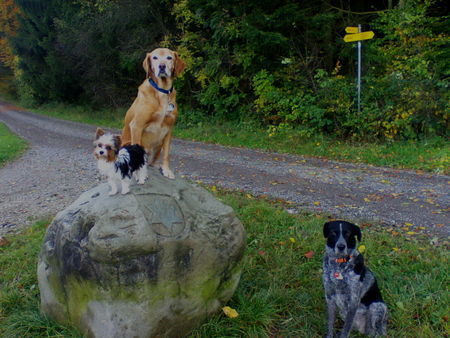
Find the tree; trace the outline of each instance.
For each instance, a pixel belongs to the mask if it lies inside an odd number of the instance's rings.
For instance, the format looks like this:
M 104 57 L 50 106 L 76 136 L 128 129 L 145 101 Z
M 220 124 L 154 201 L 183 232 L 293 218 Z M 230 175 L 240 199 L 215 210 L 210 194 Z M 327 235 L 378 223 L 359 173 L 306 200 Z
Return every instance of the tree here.
M 18 19 L 19 9 L 13 0 L 3 0 L 0 4 L 0 61 L 6 66 L 11 69 L 13 69 L 15 64 L 15 56 L 9 40 L 10 38 L 14 37 L 18 29 L 19 23 Z

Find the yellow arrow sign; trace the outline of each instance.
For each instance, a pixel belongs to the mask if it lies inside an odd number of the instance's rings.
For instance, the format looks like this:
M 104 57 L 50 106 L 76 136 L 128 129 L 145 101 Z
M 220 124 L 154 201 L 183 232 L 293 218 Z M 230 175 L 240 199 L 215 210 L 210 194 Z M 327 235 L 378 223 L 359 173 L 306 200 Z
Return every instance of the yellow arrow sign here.
M 358 33 L 358 27 L 354 27 L 348 26 L 350 27 L 346 27 L 345 30 L 346 33 L 352 33 L 350 34 L 357 33 Z
M 367 32 L 363 32 L 354 34 L 348 34 L 343 37 L 345 38 L 343 38 L 345 42 L 351 42 L 364 40 L 371 39 L 374 37 L 374 32 L 372 31 L 365 31 Z

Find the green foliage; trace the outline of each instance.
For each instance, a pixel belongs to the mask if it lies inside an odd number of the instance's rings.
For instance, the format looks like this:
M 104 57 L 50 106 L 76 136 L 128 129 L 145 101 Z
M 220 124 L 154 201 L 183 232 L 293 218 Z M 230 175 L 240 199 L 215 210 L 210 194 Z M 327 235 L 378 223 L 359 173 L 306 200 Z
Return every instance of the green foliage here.
M 145 52 L 159 45 L 176 49 L 188 65 L 188 69 L 177 82 L 178 98 L 182 111 L 194 112 L 180 121 L 183 125 L 195 125 L 207 120 L 252 121 L 275 134 L 291 129 L 300 130 L 304 136 L 320 133 L 358 140 L 418 139 L 435 135 L 447 135 L 450 97 L 448 80 L 450 64 L 448 16 L 444 16 L 441 2 L 433 0 L 399 1 L 396 7 L 375 12 L 369 3 L 343 3 L 341 9 L 326 2 L 283 0 L 261 1 L 207 0 L 78 0 L 72 1 L 16 0 L 22 14 L 17 35 L 11 38 L 20 64 L 15 74 L 20 97 L 29 103 L 55 101 L 110 107 L 129 106 L 144 75 L 141 64 Z M 362 111 L 358 112 L 355 105 L 354 44 L 343 43 L 344 27 L 362 23 L 365 30 L 374 29 L 375 39 L 364 42 Z M 354 13 L 355 9 L 369 14 Z
M 436 18 L 427 15 L 433 2 L 413 0 L 405 2 L 402 6 L 381 14 L 374 26 L 385 36 L 375 42 L 376 55 L 382 62 L 381 67 L 374 67 L 367 78 L 368 88 L 365 92 L 366 107 L 369 112 L 379 116 L 378 124 L 373 125 L 373 129 L 381 136 L 389 138 L 414 138 L 419 135 L 434 134 L 442 134 L 446 132 L 450 115 L 450 100 L 448 75 L 450 63 L 446 55 L 444 46 L 450 42 L 449 36 L 439 31 L 434 32 L 447 17 Z
M 57 35 L 55 27 L 55 23 L 70 6 L 67 1 L 57 0 L 44 1 L 16 0 L 21 12 L 19 28 L 16 35 L 11 38 L 14 50 L 19 57 L 19 69 L 16 74 L 19 94 L 24 97 L 30 102 L 40 103 L 49 100 L 68 100 L 75 89 L 74 81 L 74 75 L 68 67 L 64 64 L 56 47 L 56 43 Z
M 325 130 L 327 126 L 333 122 L 325 117 L 326 110 L 317 105 L 317 97 L 312 94 L 313 93 L 290 88 L 279 88 L 274 85 L 275 77 L 264 70 L 256 74 L 253 80 L 253 85 L 256 96 L 255 102 L 255 109 L 259 116 L 266 122 L 277 126 L 270 129 L 273 133 L 299 124 L 304 127 L 304 134 L 308 135 Z
M 144 0 L 98 1 L 83 0 L 77 1 L 45 0 L 16 0 L 23 14 L 20 21 L 21 25 L 16 36 L 11 38 L 20 61 L 17 76 L 17 85 L 20 96 L 29 103 L 40 103 L 52 101 L 77 102 L 88 102 L 89 104 L 115 106 L 128 104 L 135 94 L 137 85 L 146 78 L 142 67 L 142 60 L 146 52 L 154 48 L 163 37 L 166 30 L 166 24 L 170 17 L 166 19 L 162 13 L 169 11 L 164 0 L 148 1 Z
M 262 88 L 263 84 L 253 83 L 261 78 L 260 71 L 273 74 L 275 82 L 290 80 L 300 77 L 302 82 L 307 82 L 302 74 L 308 74 L 308 64 L 305 55 L 310 49 L 319 55 L 319 48 L 325 48 L 333 55 L 334 49 L 329 42 L 338 38 L 332 36 L 330 29 L 339 17 L 331 13 L 323 14 L 321 5 L 313 5 L 308 1 L 301 4 L 293 1 L 250 2 L 232 1 L 194 1 L 182 0 L 175 3 L 173 12 L 176 18 L 181 35 L 172 37 L 179 46 L 183 56 L 187 59 L 190 71 L 185 77 L 185 86 L 189 86 L 195 97 L 188 100 L 180 89 L 182 103 L 188 103 L 191 108 L 200 109 L 209 115 L 223 117 L 230 119 L 247 119 L 248 114 L 255 108 L 262 114 L 263 123 L 271 123 L 276 112 L 284 115 L 274 119 L 282 122 L 286 116 L 299 114 L 288 110 L 289 102 L 280 103 L 282 107 L 273 107 L 265 109 L 258 103 L 254 106 L 255 95 L 254 88 L 260 88 L 260 94 L 264 93 L 259 101 L 270 101 L 281 94 L 270 94 Z M 319 36 L 323 43 L 319 46 L 309 38 L 313 35 Z M 320 58 L 315 62 L 324 66 L 328 66 L 326 58 Z M 291 66 L 283 63 L 294 58 L 300 61 Z M 292 123 L 299 119 L 291 116 Z M 308 101 L 309 97 L 299 99 Z M 258 114 L 252 118 L 260 118 Z M 297 83 L 290 82 L 291 86 Z

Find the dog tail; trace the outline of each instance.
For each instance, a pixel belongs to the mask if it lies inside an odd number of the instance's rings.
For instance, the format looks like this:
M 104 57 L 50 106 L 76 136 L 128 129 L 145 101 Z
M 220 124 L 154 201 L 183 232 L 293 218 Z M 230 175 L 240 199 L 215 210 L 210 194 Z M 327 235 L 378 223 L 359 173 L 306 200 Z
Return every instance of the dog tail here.
M 123 148 L 119 151 L 115 164 L 116 171 L 120 171 L 123 180 L 126 177 L 131 178 L 130 165 L 130 154 L 126 148 Z

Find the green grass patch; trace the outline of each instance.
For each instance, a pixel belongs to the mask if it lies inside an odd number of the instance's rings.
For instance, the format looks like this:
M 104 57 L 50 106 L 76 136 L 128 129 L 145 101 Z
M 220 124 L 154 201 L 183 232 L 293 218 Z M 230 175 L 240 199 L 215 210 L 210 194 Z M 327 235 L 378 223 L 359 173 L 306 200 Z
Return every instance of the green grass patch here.
M 98 126 L 121 129 L 123 125 L 123 120 L 127 109 L 108 109 L 94 110 L 85 106 L 73 105 L 69 105 L 61 103 L 50 103 L 32 108 L 32 111 L 37 113 L 56 118 Z
M 450 144 L 443 138 L 435 137 L 427 140 L 417 141 L 397 141 L 378 143 L 359 142 L 338 140 L 329 136 L 319 135 L 305 138 L 300 130 L 295 129 L 272 133 L 249 124 L 228 123 L 203 123 L 184 128 L 176 128 L 175 137 L 230 146 L 260 149 L 275 152 L 286 153 L 323 158 L 342 161 L 392 167 L 402 169 L 411 169 L 450 174 Z
M 243 263 L 243 274 L 236 293 L 227 305 L 235 309 L 240 315 L 232 320 L 219 312 L 192 333 L 193 337 L 322 337 L 325 332 L 325 305 L 322 283 L 322 257 L 325 244 L 322 233 L 322 226 L 326 219 L 322 216 L 306 214 L 300 215 L 289 215 L 281 205 L 262 200 L 255 199 L 249 195 L 227 192 L 218 192 L 217 197 L 234 208 L 247 230 L 247 248 Z M 364 225 L 362 243 L 366 246 L 365 259 L 375 273 L 390 311 L 389 337 L 446 337 L 449 333 L 448 315 L 449 307 L 449 253 L 445 248 L 433 246 L 425 239 L 418 239 L 414 236 L 395 235 L 383 228 Z M 37 283 L 35 273 L 38 254 L 47 222 L 42 222 L 24 233 L 10 238 L 10 244 L 0 248 L 0 336 L 13 336 L 52 337 L 56 336 L 73 337 L 78 335 L 76 331 L 59 325 L 40 315 L 38 308 L 39 303 Z
M 20 235 L 16 235 L 8 238 L 9 244 L 0 247 L 0 266 L 2 267 L 0 271 L 0 337 L 82 337 L 74 329 L 64 327 L 47 318 L 40 313 L 39 308 L 39 292 L 36 275 L 37 259 L 42 243 L 48 221 L 43 221 L 30 228 Z
M 10 131 L 4 123 L 0 123 L 0 167 L 6 163 L 7 161 L 11 161 L 15 159 L 21 155 L 27 148 L 27 143 L 22 139 L 17 136 Z

